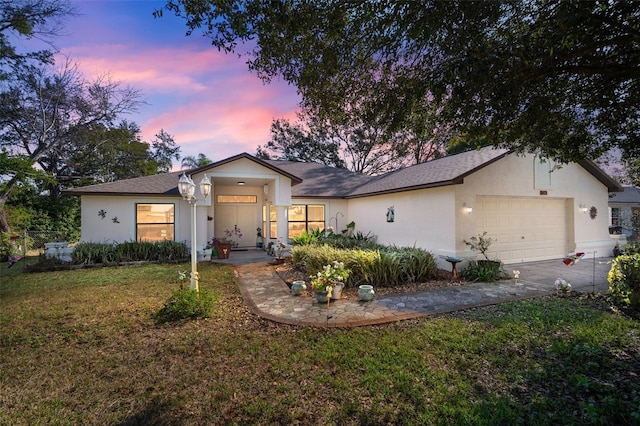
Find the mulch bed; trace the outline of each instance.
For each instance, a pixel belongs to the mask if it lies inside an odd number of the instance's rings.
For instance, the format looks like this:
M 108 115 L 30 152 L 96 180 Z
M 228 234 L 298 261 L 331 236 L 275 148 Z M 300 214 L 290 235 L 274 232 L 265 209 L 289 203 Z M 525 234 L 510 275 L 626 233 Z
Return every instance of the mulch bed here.
M 427 282 L 413 283 L 406 283 L 396 287 L 390 287 L 374 286 L 374 290 L 377 297 L 389 295 L 395 295 L 458 286 L 469 284 L 469 282 L 461 280 L 451 281 L 451 271 L 438 270 L 436 278 Z M 287 258 L 284 263 L 275 265 L 274 266 L 276 273 L 291 287 L 292 282 L 298 280 L 305 281 L 309 290 L 311 288 L 310 279 L 306 273 L 294 267 L 290 259 L 291 258 Z M 342 299 L 353 300 L 358 300 L 357 288 L 345 288 L 342 293 Z

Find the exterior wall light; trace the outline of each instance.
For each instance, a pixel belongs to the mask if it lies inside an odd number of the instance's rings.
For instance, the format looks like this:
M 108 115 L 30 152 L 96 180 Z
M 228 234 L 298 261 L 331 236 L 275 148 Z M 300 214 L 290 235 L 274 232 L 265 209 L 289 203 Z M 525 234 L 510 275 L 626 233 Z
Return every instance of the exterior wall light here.
M 580 204 L 579 207 L 580 211 L 584 214 L 588 211 L 588 209 L 585 204 Z
M 469 204 L 465 203 L 463 203 L 464 210 L 467 214 L 471 214 L 473 210 L 472 206 Z

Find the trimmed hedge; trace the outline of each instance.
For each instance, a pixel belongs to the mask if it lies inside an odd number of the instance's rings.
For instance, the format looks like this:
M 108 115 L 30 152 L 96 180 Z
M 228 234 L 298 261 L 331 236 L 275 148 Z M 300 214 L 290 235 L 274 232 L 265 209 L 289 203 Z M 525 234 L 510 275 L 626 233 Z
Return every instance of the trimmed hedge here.
M 310 277 L 318 273 L 322 267 L 335 261 L 343 262 L 351 272 L 346 284 L 349 287 L 355 287 L 362 284 L 369 284 L 384 287 L 393 287 L 404 283 L 426 281 L 436 276 L 437 267 L 432 254 L 422 249 L 406 247 L 402 248 L 394 247 L 387 247 L 375 250 L 351 249 L 344 249 L 332 247 L 328 245 L 317 245 L 294 246 L 291 252 L 293 265 L 304 270 Z

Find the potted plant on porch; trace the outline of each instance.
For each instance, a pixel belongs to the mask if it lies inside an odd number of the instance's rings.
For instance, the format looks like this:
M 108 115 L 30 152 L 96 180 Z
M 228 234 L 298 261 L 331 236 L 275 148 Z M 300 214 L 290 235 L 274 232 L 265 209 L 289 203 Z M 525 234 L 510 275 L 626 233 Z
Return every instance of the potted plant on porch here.
M 211 241 L 207 246 L 207 248 L 215 247 L 216 252 L 218 259 L 226 259 L 228 258 L 232 248 L 238 247 L 238 241 L 243 235 L 240 229 L 235 225 L 233 230 L 225 229 L 223 237 L 213 237 Z
M 256 247 L 258 248 L 262 248 L 264 243 L 264 239 L 262 233 L 262 228 L 258 227 L 256 230 L 257 235 L 256 236 Z

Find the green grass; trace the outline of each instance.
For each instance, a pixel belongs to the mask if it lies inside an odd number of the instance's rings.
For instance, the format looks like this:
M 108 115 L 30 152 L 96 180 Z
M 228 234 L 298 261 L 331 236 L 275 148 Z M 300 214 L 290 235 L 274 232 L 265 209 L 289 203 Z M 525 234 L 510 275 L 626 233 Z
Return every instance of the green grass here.
M 0 279 L 0 424 L 22 425 L 43 424 L 339 424 L 343 425 L 414 424 L 638 424 L 640 420 L 640 323 L 611 311 L 600 298 L 550 298 L 506 304 L 458 313 L 380 326 L 345 329 L 305 328 L 278 324 L 255 317 L 243 304 L 230 267 L 201 263 L 201 287 L 217 295 L 213 317 L 179 324 L 158 325 L 153 316 L 178 287 L 178 270 L 188 269 L 188 264 L 90 269 L 36 274 L 4 274 Z

